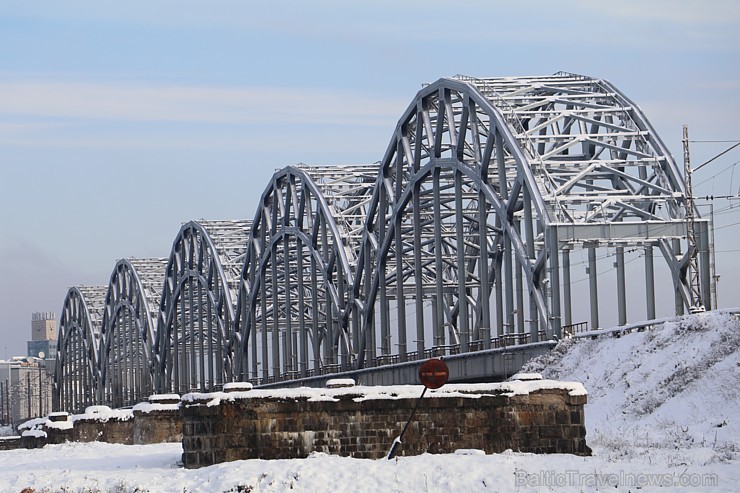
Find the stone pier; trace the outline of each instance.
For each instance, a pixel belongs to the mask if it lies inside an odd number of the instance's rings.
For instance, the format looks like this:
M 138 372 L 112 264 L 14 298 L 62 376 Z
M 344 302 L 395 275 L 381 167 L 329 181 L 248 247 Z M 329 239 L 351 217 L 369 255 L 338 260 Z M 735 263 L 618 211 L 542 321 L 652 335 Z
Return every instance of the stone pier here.
M 401 432 L 423 390 L 422 386 L 363 386 L 330 389 L 237 390 L 209 393 L 194 393 L 183 396 L 183 464 L 190 469 L 227 461 L 256 458 L 279 459 L 307 457 L 312 451 L 359 458 L 382 458 L 387 454 L 394 440 Z M 584 409 L 587 393 L 580 383 L 536 380 L 489 384 L 449 385 L 437 390 L 428 390 L 404 436 L 397 455 L 416 455 L 426 453 L 450 453 L 460 449 L 478 449 L 488 453 L 498 453 L 507 450 L 535 453 L 566 453 L 589 456 L 590 452 L 585 440 Z

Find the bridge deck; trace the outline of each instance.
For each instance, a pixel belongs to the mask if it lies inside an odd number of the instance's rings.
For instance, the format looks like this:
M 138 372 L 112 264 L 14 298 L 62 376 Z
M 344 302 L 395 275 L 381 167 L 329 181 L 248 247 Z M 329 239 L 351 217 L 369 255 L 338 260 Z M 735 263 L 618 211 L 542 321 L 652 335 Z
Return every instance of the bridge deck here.
M 556 345 L 556 341 L 547 341 L 519 345 L 447 356 L 443 358 L 450 371 L 449 383 L 493 382 L 504 380 L 518 372 L 525 363 L 532 358 L 546 353 Z M 289 387 L 324 387 L 328 380 L 339 378 L 351 378 L 361 385 L 392 385 L 419 384 L 418 369 L 424 359 L 344 372 L 270 383 L 256 386 L 260 388 Z

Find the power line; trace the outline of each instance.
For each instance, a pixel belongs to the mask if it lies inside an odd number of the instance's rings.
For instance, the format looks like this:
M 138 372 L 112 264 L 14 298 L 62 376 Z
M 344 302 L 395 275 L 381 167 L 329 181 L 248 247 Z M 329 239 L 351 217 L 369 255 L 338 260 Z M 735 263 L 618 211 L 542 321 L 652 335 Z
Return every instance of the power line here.
M 716 199 L 740 199 L 740 195 L 734 194 L 736 195 L 709 195 L 694 197 L 699 200 L 703 200 L 712 201 Z
M 720 227 L 715 227 L 715 231 L 725 229 L 729 227 L 735 226 L 739 224 L 740 224 L 740 222 L 736 222 L 726 225 L 724 225 Z
M 740 140 L 691 140 L 688 142 L 695 143 L 740 143 Z
M 737 147 L 740 146 L 740 141 L 736 141 L 737 143 L 720 153 L 715 156 L 692 170 L 692 172 L 696 172 L 697 171 L 706 165 L 710 163 Z
M 723 173 L 728 172 L 726 171 L 733 170 L 734 172 L 734 168 L 738 163 L 739 165 L 740 161 L 736 161 L 720 171 L 717 172 L 713 175 L 696 184 L 696 186 L 698 186 L 702 185 L 707 182 L 713 180 Z

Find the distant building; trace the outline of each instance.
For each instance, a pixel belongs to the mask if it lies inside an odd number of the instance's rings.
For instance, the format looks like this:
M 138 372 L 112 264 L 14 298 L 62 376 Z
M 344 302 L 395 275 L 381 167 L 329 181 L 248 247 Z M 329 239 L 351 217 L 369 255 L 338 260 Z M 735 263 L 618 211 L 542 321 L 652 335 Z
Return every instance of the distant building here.
M 36 312 L 32 314 L 32 340 L 36 341 L 45 340 L 57 340 L 57 334 L 56 317 L 54 312 Z
M 7 361 L 0 360 L 0 425 L 10 425 L 17 426 L 31 418 L 45 416 L 51 412 L 52 404 L 51 400 L 57 345 L 57 325 L 55 312 L 37 312 L 32 314 L 31 327 L 31 340 L 27 342 L 27 357 L 14 357 Z
M 31 330 L 32 340 L 27 342 L 27 356 L 36 358 L 47 359 L 56 359 L 57 339 L 57 326 L 55 312 L 37 312 L 32 314 Z
M 53 365 L 47 368 L 46 361 L 36 358 L 15 357 L 8 361 L 0 361 L 0 424 L 17 426 L 27 420 L 35 417 L 46 416 L 51 412 L 51 394 L 53 382 Z
M 56 359 L 56 341 L 46 340 L 41 341 L 27 341 L 27 356 L 43 359 Z

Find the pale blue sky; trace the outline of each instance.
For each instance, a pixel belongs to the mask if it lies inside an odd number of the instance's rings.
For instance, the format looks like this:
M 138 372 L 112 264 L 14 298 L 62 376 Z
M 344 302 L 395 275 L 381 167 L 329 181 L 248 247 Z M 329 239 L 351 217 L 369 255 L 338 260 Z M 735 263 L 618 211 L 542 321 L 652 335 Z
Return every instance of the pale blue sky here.
M 681 156 L 681 124 L 688 123 L 694 139 L 740 139 L 740 4 L 735 1 L 539 1 L 521 2 L 467 1 L 256 2 L 238 1 L 58 1 L 52 2 L 0 1 L 0 349 L 0 358 L 25 353 L 32 311 L 60 311 L 67 287 L 78 284 L 106 284 L 117 258 L 167 256 L 181 223 L 188 220 L 252 218 L 258 198 L 274 170 L 300 161 L 312 164 L 368 163 L 380 160 L 399 117 L 422 83 L 459 73 L 476 76 L 539 75 L 564 70 L 608 79 L 642 107 L 678 160 Z M 731 210 L 717 217 L 718 266 L 721 275 L 720 304 L 739 306 L 732 279 L 740 273 L 735 259 L 740 215 Z M 740 180 L 734 173 L 740 152 L 733 152 L 696 173 L 696 183 L 717 176 L 700 185 L 699 193 L 736 194 Z M 695 144 L 691 158 L 697 164 L 722 150 L 725 144 Z M 716 208 L 740 202 L 723 201 Z

